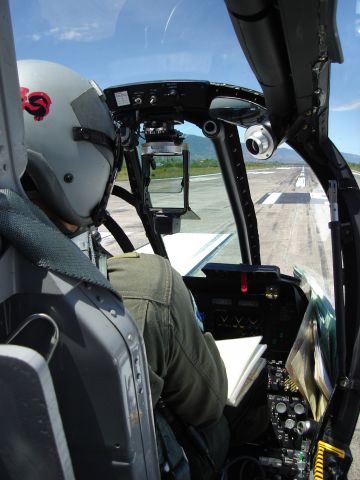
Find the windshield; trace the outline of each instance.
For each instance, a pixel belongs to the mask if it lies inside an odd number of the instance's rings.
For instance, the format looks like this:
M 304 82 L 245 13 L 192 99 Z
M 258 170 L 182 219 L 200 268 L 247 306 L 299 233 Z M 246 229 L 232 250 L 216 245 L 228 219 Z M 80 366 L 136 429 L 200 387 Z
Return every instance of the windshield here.
M 260 91 L 259 85 L 242 53 L 223 2 L 217 0 L 181 1 L 157 0 L 150 2 L 143 0 L 62 1 L 48 0 L 10 0 L 14 29 L 16 51 L 18 59 L 33 58 L 53 61 L 66 65 L 89 79 L 93 79 L 103 88 L 118 84 L 164 79 L 183 79 L 206 80 L 234 84 Z M 290 149 L 280 148 L 277 155 L 266 165 L 255 164 L 246 156 L 253 199 L 258 217 L 262 261 L 280 266 L 285 273 L 291 274 L 294 265 L 300 264 L 331 280 L 331 252 L 327 224 L 329 216 L 326 198 L 314 175 Z M 339 4 L 338 27 L 346 64 L 332 66 L 330 113 L 330 137 L 344 154 L 356 173 L 360 160 L 360 137 L 357 132 L 360 118 L 359 50 L 360 34 L 360 1 L 350 1 Z M 190 181 L 190 204 L 202 221 L 191 220 L 183 221 L 181 233 L 226 235 L 227 252 L 216 249 L 216 256 L 211 260 L 241 262 L 239 247 L 234 247 L 235 226 L 232 217 L 225 217 L 217 225 L 209 220 L 231 212 L 221 178 L 216 187 L 226 206 L 220 208 L 213 193 L 211 202 L 198 196 L 196 192 L 201 183 L 197 177 L 203 173 L 215 173 L 215 177 L 208 176 L 202 183 L 210 190 L 219 173 L 196 169 Z M 110 207 L 119 214 L 119 220 L 137 248 L 147 244 L 147 239 L 131 207 L 111 203 Z M 196 145 L 196 137 L 210 143 L 198 128 L 189 123 L 182 126 L 181 131 Z M 216 157 L 205 144 L 202 152 L 195 152 L 205 167 L 216 168 Z M 296 229 L 291 231 L 289 225 L 284 223 L 284 209 L 295 222 Z M 309 231 L 315 232 L 313 254 L 309 256 Z M 127 210 L 132 211 L 126 219 L 122 214 Z M 297 241 L 299 248 L 293 248 Z
M 347 2 L 340 2 L 339 5 L 337 19 L 339 34 L 344 56 L 344 64 L 333 64 L 332 69 L 330 97 L 329 136 L 332 140 L 343 153 L 347 161 L 353 163 L 352 168 L 359 171 L 360 138 L 359 133 L 360 111 L 360 85 L 359 81 L 360 67 L 359 49 L 360 49 L 360 0 L 354 0 Z
M 122 83 L 164 79 L 196 79 L 228 83 L 261 90 L 240 48 L 223 1 L 214 0 L 200 0 L 196 2 L 189 0 L 156 0 L 149 2 L 142 0 L 63 1 L 49 0 L 9 0 L 13 21 L 16 51 L 19 59 L 31 58 L 58 62 L 75 70 L 87 78 L 96 80 L 102 88 Z M 339 3 L 337 23 L 345 60 L 345 65 L 332 65 L 330 109 L 330 136 L 342 152 L 358 155 L 360 151 L 360 139 L 357 130 L 360 118 L 360 85 L 358 81 L 360 70 L 359 46 L 360 40 L 360 0 Z
M 103 88 L 114 84 L 163 79 L 194 79 L 220 81 L 259 89 L 258 85 L 240 49 L 224 4 L 216 0 L 201 0 L 197 2 L 190 0 L 156 0 L 149 2 L 142 0 L 130 0 L 76 1 L 32 0 L 25 2 L 18 0 L 9 0 L 13 16 L 16 47 L 18 58 L 35 58 L 61 63 L 96 81 Z

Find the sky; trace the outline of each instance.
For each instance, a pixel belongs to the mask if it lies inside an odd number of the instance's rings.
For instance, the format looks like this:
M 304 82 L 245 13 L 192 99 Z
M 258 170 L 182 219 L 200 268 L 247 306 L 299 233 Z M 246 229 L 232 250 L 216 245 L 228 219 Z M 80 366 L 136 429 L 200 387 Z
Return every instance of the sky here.
M 70 67 L 89 79 L 94 79 L 102 88 L 123 83 L 165 79 L 188 79 L 218 81 L 261 90 L 241 51 L 222 0 L 20 0 L 10 0 L 17 59 L 33 58 L 54 61 Z M 329 136 L 343 152 L 360 154 L 360 0 L 339 0 L 337 21 L 345 62 L 341 65 L 333 64 L 330 103 Z

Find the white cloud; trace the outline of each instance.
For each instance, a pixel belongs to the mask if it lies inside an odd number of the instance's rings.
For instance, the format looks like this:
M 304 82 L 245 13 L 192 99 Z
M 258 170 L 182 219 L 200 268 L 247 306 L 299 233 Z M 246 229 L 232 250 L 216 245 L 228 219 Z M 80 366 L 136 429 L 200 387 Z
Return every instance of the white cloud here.
M 42 35 L 38 33 L 33 33 L 31 37 L 33 41 L 39 41 L 42 37 Z
M 91 41 L 111 37 L 114 33 L 119 14 L 124 5 L 127 0 L 93 0 L 91 3 L 86 0 L 67 0 L 57 1 L 39 0 L 41 17 L 48 23 L 49 27 L 47 30 L 33 33 L 31 37 L 33 41 L 39 41 L 45 38 L 51 37 L 61 41 Z
M 65 30 L 58 36 L 59 40 L 69 40 L 82 39 L 80 38 L 84 36 L 84 33 L 82 33 L 77 29 L 72 29 L 68 30 Z
M 355 110 L 360 108 L 360 99 L 356 99 L 349 103 L 331 107 L 331 111 L 335 111 L 339 112 L 346 111 Z
M 31 35 L 32 41 L 38 41 L 46 37 L 52 37 L 58 40 L 63 41 L 69 41 L 73 40 L 84 41 L 90 41 L 101 37 L 101 32 L 98 31 L 103 27 L 94 21 L 93 23 L 89 24 L 83 24 L 78 26 L 72 27 L 54 27 L 48 30 L 41 32 L 37 32 Z

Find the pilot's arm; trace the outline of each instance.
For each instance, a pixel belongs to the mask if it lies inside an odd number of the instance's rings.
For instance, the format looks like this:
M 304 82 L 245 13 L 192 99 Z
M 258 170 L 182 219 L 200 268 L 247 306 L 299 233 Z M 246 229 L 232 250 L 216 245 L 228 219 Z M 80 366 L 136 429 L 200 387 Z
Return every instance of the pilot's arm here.
M 197 426 L 210 424 L 218 420 L 222 415 L 227 396 L 227 383 L 226 372 L 213 338 L 210 334 L 201 332 L 196 319 L 190 294 L 180 274 L 173 269 L 167 260 L 156 255 L 147 255 L 134 253 L 109 259 L 108 264 L 109 279 L 113 285 L 122 295 L 125 305 L 137 324 L 144 338 L 149 366 L 152 397 L 154 406 L 161 395 L 167 406 L 185 422 Z

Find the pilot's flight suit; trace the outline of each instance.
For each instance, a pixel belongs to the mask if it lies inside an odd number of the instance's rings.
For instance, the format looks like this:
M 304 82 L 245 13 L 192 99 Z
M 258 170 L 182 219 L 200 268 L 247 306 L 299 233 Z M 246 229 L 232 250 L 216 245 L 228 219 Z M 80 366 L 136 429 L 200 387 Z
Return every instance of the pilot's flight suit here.
M 108 271 L 109 279 L 114 288 L 120 292 L 126 306 L 136 323 L 144 338 L 149 366 L 151 389 L 153 404 L 156 405 L 160 395 L 171 410 L 186 423 L 196 426 L 206 426 L 217 422 L 222 416 L 227 396 L 227 379 L 224 366 L 212 336 L 208 333 L 203 334 L 197 323 L 190 294 L 185 285 L 180 274 L 173 269 L 168 260 L 156 255 L 134 253 L 108 259 Z

